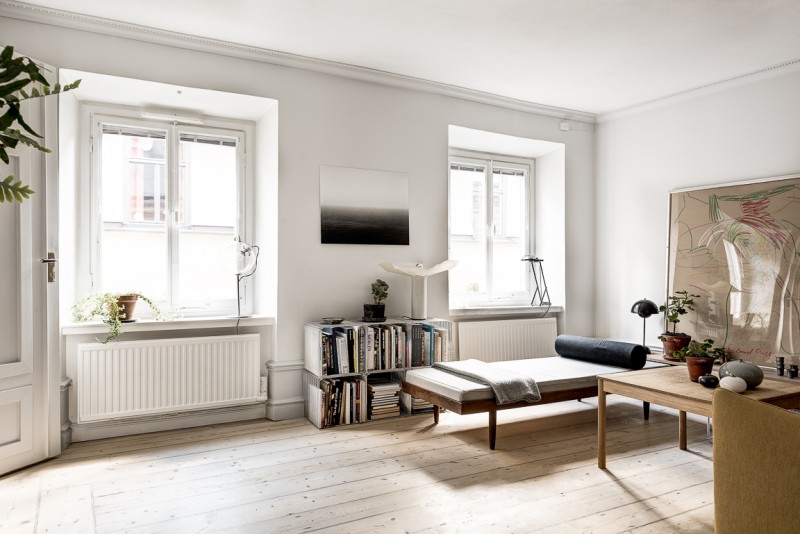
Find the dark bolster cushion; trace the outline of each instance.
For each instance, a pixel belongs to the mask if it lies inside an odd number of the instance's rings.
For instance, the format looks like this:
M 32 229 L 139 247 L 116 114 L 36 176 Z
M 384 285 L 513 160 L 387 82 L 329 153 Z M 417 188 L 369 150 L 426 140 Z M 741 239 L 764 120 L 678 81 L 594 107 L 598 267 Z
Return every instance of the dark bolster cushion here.
M 617 341 L 598 339 L 569 335 L 559 335 L 555 342 L 556 353 L 563 357 L 636 370 L 641 369 L 646 363 L 646 349 L 641 345 Z

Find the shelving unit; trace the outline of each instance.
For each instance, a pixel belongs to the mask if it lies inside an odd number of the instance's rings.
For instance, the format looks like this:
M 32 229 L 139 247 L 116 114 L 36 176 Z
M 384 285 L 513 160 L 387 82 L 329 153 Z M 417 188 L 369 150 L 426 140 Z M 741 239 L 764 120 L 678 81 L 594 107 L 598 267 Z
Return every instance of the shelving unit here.
M 382 418 L 401 413 L 399 385 L 406 370 L 416 367 L 427 367 L 438 361 L 452 360 L 453 323 L 443 319 L 429 319 L 422 321 L 406 319 L 389 319 L 380 323 L 371 323 L 346 321 L 339 324 L 309 323 L 304 326 L 305 344 L 305 367 L 303 388 L 306 417 L 319 428 L 365 422 L 374 418 Z M 393 389 L 395 393 L 397 410 L 388 400 Z M 373 408 L 372 400 L 377 395 L 379 399 Z M 405 399 L 408 406 L 412 401 Z M 392 383 L 399 384 L 394 389 Z

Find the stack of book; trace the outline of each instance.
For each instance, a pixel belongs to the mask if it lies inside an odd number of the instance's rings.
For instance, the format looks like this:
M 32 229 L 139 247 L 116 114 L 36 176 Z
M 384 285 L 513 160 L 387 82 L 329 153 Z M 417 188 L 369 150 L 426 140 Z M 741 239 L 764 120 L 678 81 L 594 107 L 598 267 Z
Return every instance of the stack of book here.
M 363 422 L 367 420 L 367 414 L 363 407 L 362 399 L 365 398 L 367 390 L 365 381 L 357 378 L 346 378 L 342 379 L 326 378 L 320 381 L 319 389 L 322 393 L 319 398 L 321 416 L 312 422 L 321 428 Z
M 383 377 L 370 377 L 368 388 L 369 391 L 368 396 L 368 416 L 370 420 L 399 416 L 400 412 L 399 398 L 400 388 L 399 384 Z
M 401 404 L 404 411 L 408 414 L 428 413 L 433 411 L 433 404 L 429 402 L 416 398 L 402 391 L 400 395 Z

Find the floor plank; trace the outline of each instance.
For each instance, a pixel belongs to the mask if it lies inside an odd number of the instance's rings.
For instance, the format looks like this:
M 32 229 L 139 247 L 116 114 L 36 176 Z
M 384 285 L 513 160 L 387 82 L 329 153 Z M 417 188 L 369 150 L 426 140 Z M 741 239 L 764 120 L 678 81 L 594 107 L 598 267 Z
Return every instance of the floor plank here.
M 498 413 L 497 451 L 488 450 L 485 413 L 467 417 L 444 412 L 439 425 L 433 425 L 430 415 L 397 418 L 319 431 L 304 420 L 233 423 L 74 444 L 58 459 L 0 478 L 0 532 L 63 532 L 419 532 L 713 532 L 713 496 L 711 451 L 703 418 L 689 418 L 689 452 L 677 448 L 677 412 L 653 405 L 649 422 L 642 419 L 641 404 L 621 397 L 609 397 L 607 437 L 608 471 L 596 469 L 596 400 L 560 403 Z

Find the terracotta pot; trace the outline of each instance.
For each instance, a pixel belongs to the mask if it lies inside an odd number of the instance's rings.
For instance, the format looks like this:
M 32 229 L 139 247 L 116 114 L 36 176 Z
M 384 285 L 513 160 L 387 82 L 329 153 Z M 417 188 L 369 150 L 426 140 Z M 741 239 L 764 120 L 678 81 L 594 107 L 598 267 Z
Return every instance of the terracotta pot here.
M 670 360 L 677 361 L 677 358 L 673 356 L 673 352 L 679 351 L 689 345 L 692 338 L 688 335 L 684 334 L 675 335 L 666 333 L 661 336 L 665 338 L 663 342 L 664 358 Z
M 686 360 L 690 381 L 697 382 L 700 376 L 710 374 L 713 369 L 715 359 L 710 357 L 696 356 L 687 356 Z
M 134 321 L 133 316 L 138 299 L 138 295 L 120 295 L 117 299 L 117 304 L 119 308 L 121 320 L 124 322 Z

